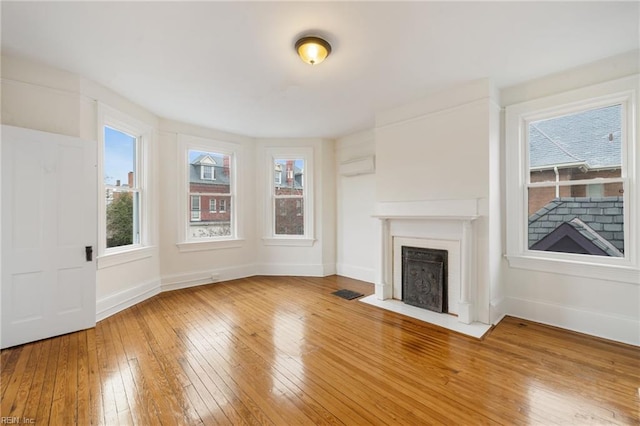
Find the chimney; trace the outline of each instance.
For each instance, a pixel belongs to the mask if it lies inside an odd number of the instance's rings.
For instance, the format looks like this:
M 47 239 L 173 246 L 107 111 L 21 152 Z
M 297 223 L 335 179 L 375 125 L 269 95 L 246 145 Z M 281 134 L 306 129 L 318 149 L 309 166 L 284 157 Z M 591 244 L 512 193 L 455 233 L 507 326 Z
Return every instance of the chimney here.
M 131 170 L 129 173 L 128 171 L 128 186 L 131 188 L 133 188 L 134 174 Z
M 230 156 L 226 155 L 224 155 L 223 158 L 223 172 L 225 176 L 228 176 L 229 174 L 230 162 Z
M 289 186 L 293 187 L 294 173 L 294 161 L 292 160 L 287 160 L 286 165 L 286 176 L 287 186 Z

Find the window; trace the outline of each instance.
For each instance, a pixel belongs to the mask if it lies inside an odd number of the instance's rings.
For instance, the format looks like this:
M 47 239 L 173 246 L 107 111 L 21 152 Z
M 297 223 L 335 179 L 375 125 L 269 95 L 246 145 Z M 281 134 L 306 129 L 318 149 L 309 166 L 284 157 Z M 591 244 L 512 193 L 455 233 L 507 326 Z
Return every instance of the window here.
M 192 195 L 191 198 L 191 221 L 199 221 L 201 220 L 201 216 L 200 207 L 201 197 L 197 195 Z
M 137 159 L 139 148 L 138 138 L 134 136 L 109 126 L 104 126 L 103 169 L 104 175 L 103 179 L 106 197 L 105 203 L 106 207 L 106 249 L 136 245 L 140 245 L 140 209 L 141 191 L 138 176 L 138 163 Z
M 215 180 L 215 170 L 213 166 L 207 165 L 201 165 L 201 179 L 206 180 Z
M 286 181 L 279 183 L 275 183 L 273 189 L 273 194 L 276 212 L 275 217 L 274 231 L 275 235 L 304 235 L 304 221 L 303 214 L 298 214 L 299 210 L 296 206 L 301 206 L 304 198 L 304 188 L 302 184 L 302 177 L 304 173 L 305 165 L 304 159 L 297 158 L 293 159 L 274 159 L 273 170 L 286 170 Z
M 624 257 L 624 190 L 622 152 L 622 119 L 624 107 L 621 103 L 588 109 L 573 113 L 557 115 L 539 120 L 526 121 L 529 171 L 526 175 L 528 195 L 528 249 L 532 250 L 619 257 Z
M 151 244 L 149 207 L 151 194 L 148 184 L 148 151 L 152 127 L 104 104 L 99 103 L 97 108 L 98 172 L 101 197 L 98 200 L 98 231 L 97 268 L 101 269 L 153 256 Z
M 266 147 L 265 152 L 265 172 L 266 176 L 265 195 L 264 235 L 263 239 L 264 245 L 298 246 L 312 246 L 315 241 L 314 237 L 313 178 L 313 147 L 290 146 L 288 147 Z
M 227 206 L 227 200 L 232 199 L 232 155 L 223 152 L 205 151 L 194 149 L 188 149 L 189 189 L 189 195 L 192 201 L 191 212 L 187 235 L 189 240 L 225 238 L 232 236 L 233 230 L 233 216 Z M 209 203 L 209 210 L 204 212 L 201 208 L 201 202 Z M 196 206 L 194 199 L 198 200 Z
M 637 200 L 637 176 L 634 167 L 636 122 L 633 112 L 635 108 L 635 83 L 631 79 L 607 83 L 552 97 L 539 99 L 508 107 L 506 111 L 507 163 L 507 256 L 511 266 L 546 270 L 550 272 L 566 271 L 571 274 L 612 278 L 611 270 L 597 269 L 605 266 L 627 267 L 637 265 L 636 237 L 629 229 L 636 229 L 638 213 L 634 211 Z M 623 271 L 620 279 L 626 279 Z
M 186 135 L 179 135 L 179 171 L 183 178 L 182 184 L 178 188 L 180 202 L 178 203 L 179 217 L 182 223 L 180 227 L 177 245 L 180 251 L 185 252 L 231 247 L 240 247 L 238 216 L 236 190 L 237 181 L 236 164 L 242 156 L 242 147 L 237 144 L 218 141 Z M 194 197 L 198 197 L 199 201 L 197 208 L 193 201 Z
M 180 221 L 176 245 L 180 252 L 187 252 L 211 250 L 243 246 L 242 233 L 242 208 L 243 202 L 242 195 L 238 196 L 237 188 L 242 188 L 242 176 L 237 173 L 243 160 L 244 145 L 240 143 L 223 142 L 189 135 L 178 134 L 178 170 L 181 180 L 177 188 L 178 193 L 177 216 Z M 195 196 L 199 197 L 199 220 L 192 212 L 191 199 Z

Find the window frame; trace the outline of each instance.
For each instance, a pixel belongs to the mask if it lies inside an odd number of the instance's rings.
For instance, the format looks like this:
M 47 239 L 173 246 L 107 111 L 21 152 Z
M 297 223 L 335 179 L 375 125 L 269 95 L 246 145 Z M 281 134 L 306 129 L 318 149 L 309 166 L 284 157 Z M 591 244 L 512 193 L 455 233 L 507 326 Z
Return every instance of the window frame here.
M 267 185 L 265 188 L 264 231 L 263 241 L 265 245 L 298 246 L 311 246 L 315 243 L 314 200 L 314 158 L 313 147 L 267 147 L 266 152 L 265 172 Z M 276 205 L 275 187 L 277 173 L 274 166 L 276 160 L 304 160 L 304 166 L 303 182 L 304 188 L 302 199 L 304 235 L 284 235 L 275 233 Z
M 214 181 L 216 180 L 215 175 L 215 167 L 210 165 L 201 165 L 201 179 L 204 180 L 209 180 Z M 208 169 L 210 169 L 211 173 L 211 177 L 210 178 L 206 177 L 206 172 L 204 171 Z
M 242 160 L 242 150 L 239 144 L 178 133 L 177 155 L 180 180 L 178 187 L 177 219 L 179 223 L 177 227 L 178 232 L 176 245 L 180 252 L 200 251 L 224 248 L 241 247 L 243 242 L 241 217 L 243 213 L 238 191 L 238 166 Z M 231 225 L 231 235 L 218 237 L 204 238 L 189 238 L 188 230 L 190 210 L 186 204 L 190 194 L 189 185 L 189 151 L 195 151 L 221 154 L 230 156 L 230 182 L 229 197 L 233 206 L 230 217 Z M 221 212 L 219 199 L 210 199 L 216 201 L 217 213 Z
M 98 201 L 98 235 L 97 268 L 100 269 L 146 258 L 152 256 L 152 247 L 150 241 L 150 220 L 149 171 L 148 158 L 152 127 L 112 107 L 99 103 L 97 110 L 97 123 L 98 157 L 97 166 L 100 194 Z M 127 192 L 137 193 L 139 198 L 138 227 L 139 237 L 137 242 L 130 245 L 106 248 L 106 197 L 107 187 L 104 182 L 105 138 L 105 127 L 108 127 L 136 138 L 135 166 L 134 177 L 135 189 Z
M 636 147 L 638 119 L 638 76 L 604 83 L 508 106 L 505 112 L 506 158 L 506 216 L 507 222 L 506 237 L 507 259 L 511 267 L 628 282 L 638 282 L 638 236 L 631 232 L 638 228 L 638 177 L 636 167 L 638 163 L 638 152 Z M 622 164 L 620 178 L 606 178 L 570 181 L 569 185 L 615 181 L 623 183 L 625 251 L 623 258 L 530 250 L 528 246 L 528 188 L 548 185 L 530 182 L 528 135 L 528 123 L 544 119 L 622 103 Z
M 202 196 L 200 195 L 190 195 L 190 221 L 201 221 L 201 210 L 202 212 L 201 206 Z M 194 208 L 195 205 L 194 200 L 197 199 L 197 208 Z M 197 217 L 198 218 L 194 218 L 194 212 L 198 212 Z

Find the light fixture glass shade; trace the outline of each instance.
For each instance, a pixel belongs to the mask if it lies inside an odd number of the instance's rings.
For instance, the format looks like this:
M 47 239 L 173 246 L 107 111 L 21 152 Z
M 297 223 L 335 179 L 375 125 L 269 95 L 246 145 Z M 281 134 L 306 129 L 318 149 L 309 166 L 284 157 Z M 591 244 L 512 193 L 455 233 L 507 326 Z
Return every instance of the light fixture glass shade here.
M 329 43 L 322 38 L 309 36 L 311 37 L 303 37 L 296 42 L 295 47 L 301 59 L 308 64 L 315 65 L 321 63 L 331 52 L 331 47 Z

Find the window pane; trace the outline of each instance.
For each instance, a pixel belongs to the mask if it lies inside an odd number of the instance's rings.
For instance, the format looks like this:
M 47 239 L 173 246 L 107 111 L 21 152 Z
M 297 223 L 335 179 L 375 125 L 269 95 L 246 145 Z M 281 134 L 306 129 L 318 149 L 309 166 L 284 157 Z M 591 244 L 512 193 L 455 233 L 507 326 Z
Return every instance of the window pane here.
M 135 159 L 136 138 L 114 129 L 105 126 L 104 131 L 104 181 L 105 185 L 115 187 L 119 186 L 130 187 L 135 187 L 135 169 L 136 157 Z
M 106 233 L 106 247 L 109 248 L 130 245 L 139 242 L 139 234 L 138 227 L 136 223 L 139 215 L 139 198 L 137 193 L 126 192 L 121 189 L 117 190 L 112 190 L 108 188 L 106 198 L 106 224 L 107 228 Z
M 201 200 L 200 196 L 196 195 L 192 195 L 191 198 L 191 221 L 200 221 L 201 219 L 201 214 L 200 210 L 201 210 L 200 206 Z
M 304 159 L 276 159 L 274 163 L 274 176 L 275 174 L 274 185 L 275 190 L 274 193 L 277 196 L 303 196 L 304 180 Z
M 203 165 L 201 171 L 203 180 L 214 180 L 214 170 L 212 166 L 209 166 Z
M 189 190 L 192 198 L 199 197 L 197 213 L 192 207 L 190 214 L 190 219 L 188 227 L 188 237 L 191 239 L 227 237 L 232 235 L 231 230 L 232 210 L 231 189 L 232 163 L 230 155 L 212 152 L 189 150 L 188 154 L 189 162 Z
M 624 227 L 623 182 L 596 182 L 586 185 L 554 185 L 547 187 L 528 188 L 528 248 L 534 250 L 620 257 L 624 256 Z M 622 105 L 614 105 L 529 123 L 528 131 L 529 142 L 530 182 L 562 182 L 603 178 L 620 178 L 622 174 Z
M 579 185 L 561 188 L 560 196 L 556 197 L 555 188 L 530 188 L 528 195 L 530 210 L 528 224 L 528 247 L 532 250 L 548 251 L 619 257 L 624 257 L 624 204 L 622 194 L 610 195 L 617 184 L 612 184 L 609 189 L 606 185 L 595 184 L 591 185 Z M 589 193 L 602 193 L 604 196 L 585 196 Z M 618 192 L 623 189 L 618 186 Z
M 304 185 L 304 159 L 276 159 L 274 162 L 274 193 L 275 201 L 274 205 L 275 231 L 275 235 L 304 235 L 304 211 L 303 207 Z
M 200 196 L 191 196 L 191 210 L 200 210 Z
M 599 178 L 614 178 L 621 177 L 622 151 L 622 105 L 614 105 L 606 107 L 594 109 L 577 113 L 529 123 L 528 130 L 530 175 L 531 182 L 545 182 L 577 180 Z
M 109 127 L 104 126 L 104 181 L 106 192 L 106 248 L 120 247 L 140 243 L 140 193 L 136 190 L 137 185 L 136 170 L 136 152 L 137 138 Z
M 276 235 L 304 235 L 303 198 L 277 198 L 275 204 L 275 231 Z

